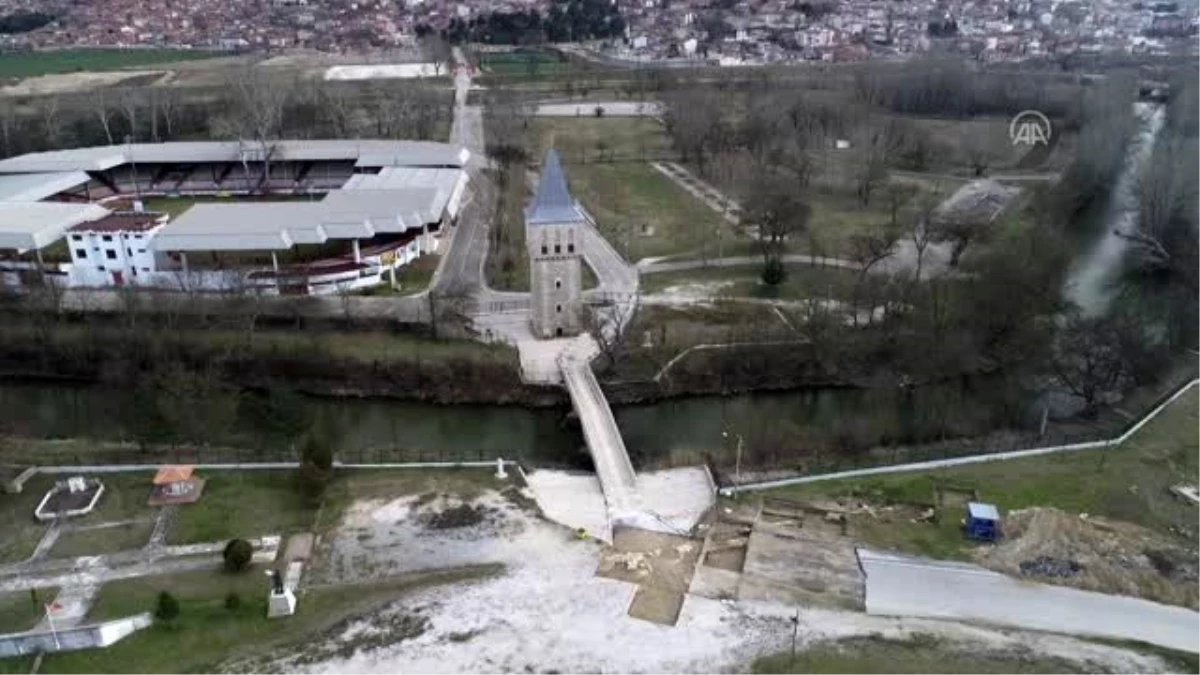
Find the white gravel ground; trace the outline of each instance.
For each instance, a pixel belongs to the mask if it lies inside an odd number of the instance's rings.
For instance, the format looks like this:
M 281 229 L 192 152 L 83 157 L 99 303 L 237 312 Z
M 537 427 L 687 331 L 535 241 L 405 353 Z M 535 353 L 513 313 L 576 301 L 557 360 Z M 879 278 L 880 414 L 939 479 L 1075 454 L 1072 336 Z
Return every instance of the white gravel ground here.
M 437 531 L 423 530 L 417 521 L 422 510 L 446 505 L 424 505 L 413 512 L 413 500 L 363 502 L 355 506 L 337 541 L 341 546 L 371 532 L 371 542 L 345 553 L 361 556 L 360 565 L 398 559 L 400 569 L 423 569 L 475 562 L 504 562 L 507 569 L 501 576 L 482 581 L 428 589 L 397 602 L 388 609 L 315 644 L 321 646 L 351 643 L 365 632 L 376 631 L 379 619 L 404 613 L 422 616 L 429 622 L 421 635 L 304 664 L 291 653 L 268 665 L 270 669 L 297 672 L 409 673 L 494 672 L 744 672 L 753 658 L 784 649 L 790 644 L 792 607 L 772 603 L 726 602 L 688 596 L 675 628 L 629 618 L 626 613 L 634 591 L 633 585 L 595 576 L 599 545 L 575 540 L 568 530 L 519 509 L 493 494 L 478 502 L 495 510 L 487 522 L 474 527 Z M 1160 660 L 1056 635 L 1019 633 L 929 620 L 874 617 L 852 611 L 800 610 L 800 643 L 872 634 L 899 639 L 918 632 L 996 649 L 1021 649 L 1103 664 L 1123 672 L 1161 671 Z
M 325 70 L 324 80 L 356 80 L 379 79 L 404 79 L 448 75 L 448 68 L 442 67 L 439 72 L 432 63 L 401 63 L 395 64 L 349 65 L 332 66 Z

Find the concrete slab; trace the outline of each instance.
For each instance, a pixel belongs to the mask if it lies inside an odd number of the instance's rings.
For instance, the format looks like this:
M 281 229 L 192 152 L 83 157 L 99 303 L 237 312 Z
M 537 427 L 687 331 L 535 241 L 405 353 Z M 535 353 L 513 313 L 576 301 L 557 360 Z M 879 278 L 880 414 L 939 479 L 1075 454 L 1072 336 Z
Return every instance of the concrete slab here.
M 314 543 L 314 535 L 311 533 L 300 533 L 289 536 L 283 557 L 283 562 L 288 563 L 292 561 L 306 561 L 310 558 Z
M 527 474 L 526 479 L 543 514 L 549 519 L 573 529 L 583 528 L 593 536 L 609 543 L 612 539 L 605 502 L 596 474 L 545 470 L 536 470 Z
M 692 595 L 719 600 L 738 599 L 738 589 L 742 579 L 742 574 L 701 564 L 696 567 L 688 593 Z
M 750 534 L 739 594 L 739 599 L 781 600 L 786 597 L 793 602 L 818 603 L 834 606 L 858 606 L 863 595 L 863 581 L 852 543 L 848 538 L 829 536 L 823 533 L 806 533 L 804 529 L 782 524 L 759 522 Z
M 715 503 L 715 490 L 704 467 L 686 467 L 638 474 L 636 500 L 641 509 L 652 513 L 675 532 L 686 532 L 692 530 L 700 519 Z

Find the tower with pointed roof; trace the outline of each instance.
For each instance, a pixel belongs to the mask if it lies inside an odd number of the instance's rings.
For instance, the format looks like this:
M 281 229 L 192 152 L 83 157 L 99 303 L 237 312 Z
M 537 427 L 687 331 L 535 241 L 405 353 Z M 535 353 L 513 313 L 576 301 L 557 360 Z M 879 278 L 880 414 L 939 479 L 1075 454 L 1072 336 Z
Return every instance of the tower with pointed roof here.
M 546 154 L 537 191 L 525 213 L 527 246 L 530 265 L 530 284 L 532 300 L 532 326 L 535 337 L 546 338 L 573 336 L 582 331 L 581 262 L 583 227 L 587 227 L 587 218 L 581 206 L 570 195 L 557 152 L 552 149 Z

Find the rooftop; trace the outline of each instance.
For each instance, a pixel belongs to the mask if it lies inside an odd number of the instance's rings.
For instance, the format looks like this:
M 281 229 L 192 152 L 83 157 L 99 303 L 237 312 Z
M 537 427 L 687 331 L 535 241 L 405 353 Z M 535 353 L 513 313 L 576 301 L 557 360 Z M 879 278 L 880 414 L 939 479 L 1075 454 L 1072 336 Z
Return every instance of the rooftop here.
M 115 212 L 96 220 L 81 223 L 70 228 L 69 232 L 144 232 L 152 229 L 166 222 L 167 214 L 158 212 Z
M 0 174 L 88 171 L 100 171 L 135 162 L 156 163 L 176 163 L 260 161 L 265 153 L 260 144 L 232 141 L 146 143 L 89 147 L 27 154 L 0 161 Z M 466 163 L 470 154 L 465 148 L 444 143 L 417 141 L 353 140 L 281 140 L 269 144 L 272 159 L 286 161 L 312 161 L 355 160 L 356 166 L 367 168 L 396 166 L 462 168 Z
M 60 239 L 66 230 L 82 222 L 103 218 L 108 212 L 104 207 L 94 204 L 81 204 L 50 202 L 26 202 L 0 201 L 0 249 L 15 249 L 19 252 L 42 248 Z
M 551 148 L 544 159 L 537 191 L 526 212 L 526 222 L 532 225 L 543 224 L 580 222 L 585 220 L 579 205 L 570 193 L 557 151 Z

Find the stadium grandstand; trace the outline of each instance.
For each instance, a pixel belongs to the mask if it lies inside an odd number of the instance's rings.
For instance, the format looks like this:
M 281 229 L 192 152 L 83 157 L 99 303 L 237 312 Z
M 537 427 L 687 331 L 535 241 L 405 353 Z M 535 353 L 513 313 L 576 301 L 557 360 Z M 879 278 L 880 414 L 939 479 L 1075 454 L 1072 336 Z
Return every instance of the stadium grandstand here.
M 53 283 L 74 288 L 131 285 L 208 290 L 251 289 L 272 293 L 309 294 L 345 291 L 395 281 L 396 270 L 420 255 L 435 252 L 444 227 L 455 223 L 467 186 L 467 149 L 435 142 L 318 140 L 259 143 L 231 142 L 183 142 L 94 147 L 29 154 L 0 161 L 0 282 L 7 286 Z

